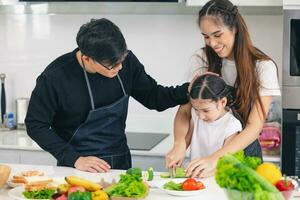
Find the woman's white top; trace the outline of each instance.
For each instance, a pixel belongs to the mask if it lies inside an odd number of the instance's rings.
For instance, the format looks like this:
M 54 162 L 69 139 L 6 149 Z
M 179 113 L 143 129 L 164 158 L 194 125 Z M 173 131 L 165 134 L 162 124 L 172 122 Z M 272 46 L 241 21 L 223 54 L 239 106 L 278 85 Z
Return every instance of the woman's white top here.
M 279 96 L 281 95 L 278 78 L 277 73 L 277 68 L 275 64 L 272 60 L 266 60 L 262 61 L 258 61 L 256 64 L 257 71 L 261 85 L 259 90 L 260 96 Z M 199 49 L 191 58 L 191 66 L 189 74 L 189 80 L 191 80 L 196 74 L 200 74 L 208 70 L 205 53 L 204 53 L 203 49 Z M 237 72 L 235 62 L 227 59 L 222 59 L 222 67 L 221 71 L 222 77 L 227 84 L 233 87 L 236 80 Z
M 194 109 L 191 110 L 192 118 L 194 126 L 190 148 L 191 159 L 208 156 L 220 149 L 224 145 L 224 141 L 230 136 L 242 130 L 242 125 L 238 119 L 234 117 L 230 110 L 225 115 L 213 122 L 208 123 L 200 119 L 197 115 Z

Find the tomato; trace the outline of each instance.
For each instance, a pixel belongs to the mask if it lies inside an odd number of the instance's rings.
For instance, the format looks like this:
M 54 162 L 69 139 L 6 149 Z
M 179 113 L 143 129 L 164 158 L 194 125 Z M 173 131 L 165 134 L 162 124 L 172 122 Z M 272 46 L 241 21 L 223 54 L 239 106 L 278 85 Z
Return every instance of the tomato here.
M 189 178 L 185 180 L 182 185 L 182 189 L 185 191 L 195 190 L 199 190 L 205 188 L 204 184 L 203 183 L 192 178 Z
M 80 186 L 73 186 L 69 188 L 68 191 L 68 195 L 70 195 L 72 193 L 77 191 L 84 192 L 86 191 L 84 187 Z

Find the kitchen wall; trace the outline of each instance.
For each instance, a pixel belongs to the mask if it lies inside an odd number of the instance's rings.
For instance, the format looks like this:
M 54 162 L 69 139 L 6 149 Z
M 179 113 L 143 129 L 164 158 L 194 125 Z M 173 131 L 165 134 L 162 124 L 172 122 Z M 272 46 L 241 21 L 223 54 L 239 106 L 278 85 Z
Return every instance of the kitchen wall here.
M 173 85 L 182 83 L 187 79 L 188 65 L 190 57 L 196 49 L 200 48 L 203 44 L 202 38 L 198 29 L 195 15 L 50 15 L 29 15 L 18 14 L 14 15 L 0 15 L 0 73 L 6 73 L 6 83 L 7 111 L 15 111 L 15 99 L 19 97 L 29 97 L 35 85 L 35 79 L 51 61 L 61 54 L 71 51 L 76 47 L 75 37 L 80 25 L 86 22 L 91 18 L 99 18 L 104 17 L 108 18 L 117 24 L 123 32 L 129 47 L 137 56 L 145 66 L 147 72 L 159 82 L 164 85 Z M 258 16 L 251 15 L 245 16 L 254 44 L 269 55 L 276 61 L 281 73 L 282 53 L 282 16 L 276 15 L 264 15 Z M 152 132 L 172 132 L 173 119 L 176 112 L 176 108 L 163 112 L 150 111 L 144 108 L 138 103 L 131 99 L 127 124 L 127 130 L 131 131 Z

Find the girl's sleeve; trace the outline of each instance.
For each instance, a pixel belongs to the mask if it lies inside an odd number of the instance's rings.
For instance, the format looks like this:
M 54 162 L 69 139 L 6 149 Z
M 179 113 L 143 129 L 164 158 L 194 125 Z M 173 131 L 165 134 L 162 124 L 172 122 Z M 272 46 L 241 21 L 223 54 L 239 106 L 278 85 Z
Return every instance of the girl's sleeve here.
M 278 71 L 276 66 L 274 62 L 270 60 L 266 60 L 268 61 L 262 61 L 258 64 L 257 68 L 259 76 L 260 83 L 261 85 L 259 90 L 260 96 L 279 96 L 281 95 L 279 83 L 278 78 Z
M 240 121 L 236 118 L 233 115 L 231 119 L 230 121 L 231 121 L 227 127 L 225 131 L 225 138 L 227 138 L 234 134 L 236 134 L 238 132 L 242 131 L 242 125 Z

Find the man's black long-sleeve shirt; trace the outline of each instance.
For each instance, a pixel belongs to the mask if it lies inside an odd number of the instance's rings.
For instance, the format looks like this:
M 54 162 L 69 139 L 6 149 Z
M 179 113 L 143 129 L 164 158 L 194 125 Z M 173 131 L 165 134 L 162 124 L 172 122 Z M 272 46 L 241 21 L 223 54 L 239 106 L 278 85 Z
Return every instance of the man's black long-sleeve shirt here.
M 76 53 L 78 49 L 64 55 L 51 62 L 37 79 L 35 88 L 32 93 L 25 122 L 28 134 L 33 139 L 45 150 L 49 152 L 58 159 L 64 155 L 68 159 L 66 164 L 73 167 L 80 154 L 67 142 L 80 124 L 84 122 L 91 108 L 91 103 L 86 82 L 84 75 L 83 69 L 76 59 Z M 131 96 L 146 107 L 150 109 L 154 109 L 161 111 L 179 104 L 183 104 L 188 102 L 187 91 L 188 83 L 175 87 L 164 87 L 160 85 L 150 76 L 145 71 L 143 66 L 130 50 L 128 55 L 122 64 L 123 68 L 119 71 L 119 75 L 124 85 L 126 93 Z M 118 100 L 124 95 L 117 77 L 109 78 L 97 73 L 88 73 L 88 75 L 94 100 L 95 108 L 108 105 Z

